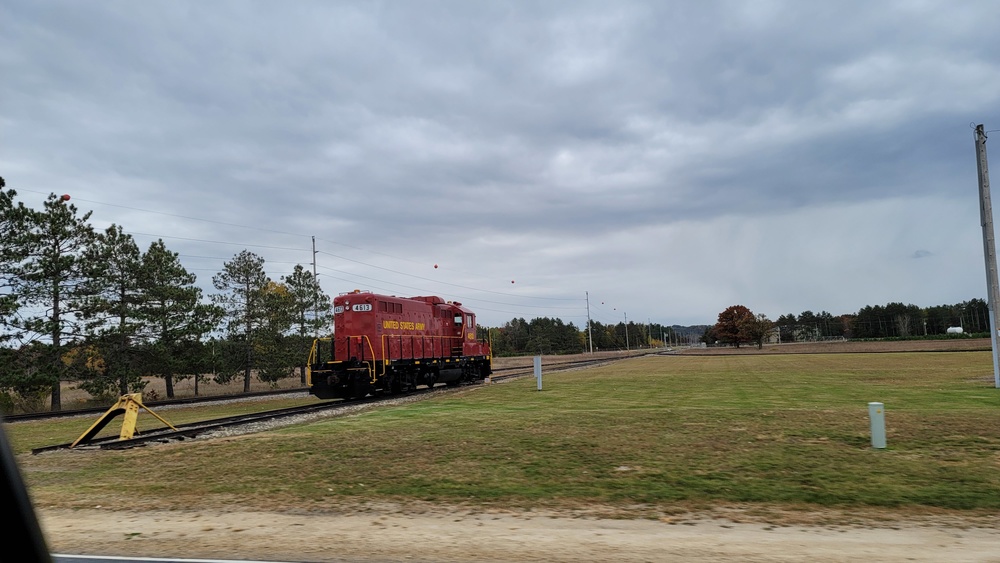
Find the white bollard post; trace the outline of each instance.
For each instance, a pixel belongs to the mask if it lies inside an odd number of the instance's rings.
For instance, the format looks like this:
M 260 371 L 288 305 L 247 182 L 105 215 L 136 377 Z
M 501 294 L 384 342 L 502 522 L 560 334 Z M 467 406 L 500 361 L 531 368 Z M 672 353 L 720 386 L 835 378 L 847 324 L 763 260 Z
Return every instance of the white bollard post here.
M 540 391 L 542 390 L 542 381 L 541 360 L 542 360 L 541 356 L 534 356 L 534 372 L 537 382 L 537 390 Z
M 871 431 L 871 440 L 873 448 L 882 449 L 886 448 L 886 437 L 885 422 L 884 405 L 880 402 L 868 402 Z

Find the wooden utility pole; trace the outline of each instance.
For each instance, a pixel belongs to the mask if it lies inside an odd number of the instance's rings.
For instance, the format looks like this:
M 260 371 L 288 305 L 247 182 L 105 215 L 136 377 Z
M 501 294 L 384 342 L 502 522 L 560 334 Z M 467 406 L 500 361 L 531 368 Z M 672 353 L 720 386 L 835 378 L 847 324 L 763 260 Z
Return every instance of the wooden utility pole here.
M 312 236 L 312 265 L 314 278 L 313 279 L 313 284 L 318 284 L 317 267 L 317 262 L 316 258 L 317 254 L 315 242 L 315 236 Z M 318 319 L 318 289 L 314 288 L 313 297 L 314 319 Z M 317 323 L 314 329 L 314 338 L 319 338 L 319 325 Z
M 998 335 L 997 331 L 1000 326 L 997 317 L 997 307 L 1000 300 L 1000 292 L 998 279 L 994 230 L 993 223 L 986 148 L 986 137 L 983 124 L 975 126 L 975 140 L 979 186 L 981 221 L 983 231 L 984 253 L 987 280 L 989 319 L 994 370 L 995 387 L 1000 389 L 1000 356 L 998 356 Z

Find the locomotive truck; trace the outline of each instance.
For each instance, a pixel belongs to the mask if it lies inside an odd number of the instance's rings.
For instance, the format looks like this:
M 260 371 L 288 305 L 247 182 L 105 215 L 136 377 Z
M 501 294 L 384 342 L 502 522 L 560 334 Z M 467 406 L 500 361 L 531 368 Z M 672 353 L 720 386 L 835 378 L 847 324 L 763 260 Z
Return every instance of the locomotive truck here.
M 308 362 L 308 382 L 311 394 L 323 399 L 341 398 L 348 399 L 374 395 L 407 393 L 419 386 L 433 386 L 438 383 L 457 385 L 483 380 L 491 374 L 491 350 L 488 341 L 476 339 L 475 313 L 456 302 L 447 302 L 438 296 L 422 296 L 406 298 L 356 291 L 334 297 L 334 336 L 314 341 Z

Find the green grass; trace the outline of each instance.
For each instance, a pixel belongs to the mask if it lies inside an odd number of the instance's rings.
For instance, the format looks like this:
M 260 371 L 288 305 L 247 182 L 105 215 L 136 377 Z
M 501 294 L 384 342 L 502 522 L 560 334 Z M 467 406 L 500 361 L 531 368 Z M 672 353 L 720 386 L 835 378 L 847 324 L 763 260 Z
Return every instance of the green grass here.
M 340 502 L 394 500 L 520 506 L 585 507 L 589 505 L 769 503 L 838 506 L 916 506 L 992 510 L 1000 508 L 1000 390 L 994 389 L 989 352 L 644 358 L 593 369 L 546 375 L 544 391 L 537 392 L 533 378 L 240 438 L 122 452 L 60 453 L 19 457 L 37 502 L 63 506 L 89 506 L 125 495 L 145 505 L 170 507 L 239 504 L 246 507 L 321 507 Z M 889 448 L 875 451 L 870 446 L 867 402 L 885 402 Z M 23 425 L 11 425 L 8 430 L 17 443 Z

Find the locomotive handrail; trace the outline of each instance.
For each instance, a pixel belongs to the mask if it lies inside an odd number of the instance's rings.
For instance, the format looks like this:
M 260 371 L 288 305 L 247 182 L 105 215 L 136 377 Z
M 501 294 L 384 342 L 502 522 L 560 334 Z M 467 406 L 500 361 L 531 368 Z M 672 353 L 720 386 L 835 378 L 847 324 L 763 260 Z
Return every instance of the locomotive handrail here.
M 351 350 L 351 339 L 356 338 L 359 340 L 361 354 L 360 361 L 364 363 L 369 373 L 370 378 L 373 384 L 376 378 L 374 364 L 376 358 L 373 347 L 370 340 L 367 335 L 352 335 L 344 337 L 348 350 L 349 354 Z M 320 342 L 328 342 L 335 343 L 335 337 L 315 338 L 307 362 L 307 382 L 311 383 L 311 377 L 312 367 L 318 360 L 318 351 Z M 370 360 L 365 360 L 364 355 L 364 345 L 366 342 L 370 357 Z
M 350 347 L 351 339 L 358 338 L 361 355 L 360 361 L 363 362 L 368 370 L 370 379 L 373 384 L 376 382 L 376 377 L 374 364 L 376 359 L 371 341 L 367 335 L 352 335 L 347 336 L 348 348 L 348 352 L 350 352 Z M 370 354 L 371 361 L 364 360 L 364 344 L 366 344 Z
M 307 361 L 306 368 L 306 379 L 307 385 L 312 385 L 312 381 L 311 377 L 312 373 L 312 366 L 318 361 L 318 355 L 319 343 L 323 341 L 333 341 L 333 337 L 329 337 L 325 338 L 318 338 L 314 339 Z
M 315 338 L 306 363 L 310 366 L 316 362 L 318 354 L 318 345 L 320 342 L 333 341 L 333 337 L 325 337 L 321 338 Z

